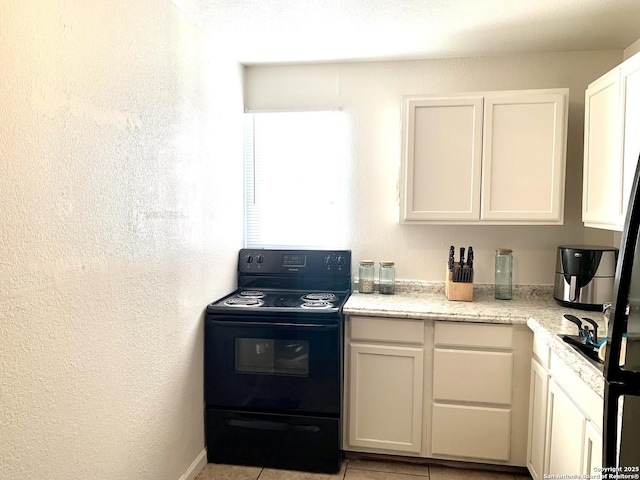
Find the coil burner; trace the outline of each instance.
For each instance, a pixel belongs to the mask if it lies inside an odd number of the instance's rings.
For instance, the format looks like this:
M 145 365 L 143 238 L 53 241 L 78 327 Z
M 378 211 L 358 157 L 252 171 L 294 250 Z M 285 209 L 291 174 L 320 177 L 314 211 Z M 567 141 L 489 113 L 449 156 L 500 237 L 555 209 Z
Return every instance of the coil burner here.
M 237 295 L 240 296 L 238 297 L 259 299 L 264 297 L 265 293 L 261 291 L 257 290 L 243 290 Z
M 327 309 L 333 307 L 333 304 L 329 302 L 319 301 L 314 301 L 310 302 L 306 302 L 301 305 L 301 308 L 306 309 Z
M 224 302 L 225 305 L 233 307 L 259 307 L 263 305 L 264 301 L 259 298 L 248 297 L 246 298 L 238 296 L 239 297 L 234 297 L 229 299 Z
M 334 293 L 326 293 L 311 293 L 303 295 L 301 298 L 304 302 L 331 302 L 335 301 L 337 297 Z

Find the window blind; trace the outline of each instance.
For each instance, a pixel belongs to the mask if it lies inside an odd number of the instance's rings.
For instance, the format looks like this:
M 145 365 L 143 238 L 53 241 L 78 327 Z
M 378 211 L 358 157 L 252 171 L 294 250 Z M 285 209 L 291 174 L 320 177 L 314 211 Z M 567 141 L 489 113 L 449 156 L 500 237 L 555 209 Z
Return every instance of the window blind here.
M 347 234 L 348 190 L 350 170 L 347 154 L 347 137 L 345 114 L 339 111 L 263 112 L 245 114 L 245 243 L 247 247 L 297 247 L 320 248 L 346 248 Z

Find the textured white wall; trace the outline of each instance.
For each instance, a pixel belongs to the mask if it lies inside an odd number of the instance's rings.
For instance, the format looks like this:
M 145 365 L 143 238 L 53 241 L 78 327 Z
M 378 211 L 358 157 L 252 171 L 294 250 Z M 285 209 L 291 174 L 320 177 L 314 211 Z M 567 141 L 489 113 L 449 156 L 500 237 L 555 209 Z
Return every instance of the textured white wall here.
M 352 141 L 352 160 L 346 170 L 350 176 L 351 194 L 351 224 L 349 246 L 353 251 L 354 269 L 359 259 L 396 260 L 397 278 L 442 281 L 449 245 L 464 246 L 473 245 L 476 253 L 476 280 L 481 283 L 493 283 L 495 247 L 508 247 L 514 249 L 514 282 L 518 284 L 553 285 L 556 249 L 559 244 L 576 243 L 613 245 L 613 233 L 583 227 L 581 221 L 584 95 L 587 85 L 621 61 L 622 51 L 557 53 L 477 58 L 464 58 L 411 61 L 281 66 L 247 66 L 245 81 L 245 106 L 251 109 L 343 108 L 349 117 Z M 432 226 L 399 224 L 397 187 L 401 146 L 401 99 L 404 94 L 543 88 L 570 87 L 570 94 L 565 215 L 565 226 L 519 227 L 497 226 Z
M 204 449 L 202 365 L 204 306 L 234 287 L 237 250 L 242 246 L 242 67 L 211 55 L 215 46 L 168 1 L 144 2 L 117 0 L 6 0 L 0 3 L 0 298 L 0 479 L 110 480 L 177 480 Z

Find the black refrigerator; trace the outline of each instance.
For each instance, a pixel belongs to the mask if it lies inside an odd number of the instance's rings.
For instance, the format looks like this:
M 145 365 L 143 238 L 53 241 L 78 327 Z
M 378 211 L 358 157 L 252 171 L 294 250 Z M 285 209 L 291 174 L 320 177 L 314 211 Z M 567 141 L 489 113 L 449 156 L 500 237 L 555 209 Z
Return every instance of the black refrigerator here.
M 605 478 L 634 478 L 616 475 L 634 475 L 640 473 L 640 237 L 640 159 L 635 175 L 621 241 L 614 285 L 613 300 L 608 323 L 608 335 L 604 371 L 605 380 L 603 438 L 603 467 L 607 468 Z

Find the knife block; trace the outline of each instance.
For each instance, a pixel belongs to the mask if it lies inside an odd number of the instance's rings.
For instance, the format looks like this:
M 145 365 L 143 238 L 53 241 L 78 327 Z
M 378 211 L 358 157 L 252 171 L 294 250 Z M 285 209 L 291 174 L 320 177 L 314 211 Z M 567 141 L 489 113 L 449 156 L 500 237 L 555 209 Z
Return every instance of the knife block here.
M 453 273 L 449 269 L 447 264 L 445 267 L 445 294 L 448 300 L 457 301 L 473 301 L 473 282 L 466 283 L 462 282 L 453 282 L 452 279 Z

